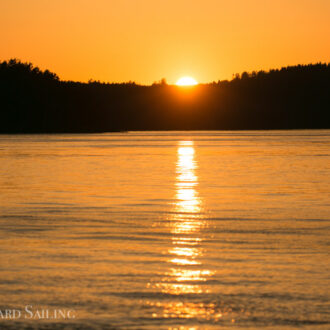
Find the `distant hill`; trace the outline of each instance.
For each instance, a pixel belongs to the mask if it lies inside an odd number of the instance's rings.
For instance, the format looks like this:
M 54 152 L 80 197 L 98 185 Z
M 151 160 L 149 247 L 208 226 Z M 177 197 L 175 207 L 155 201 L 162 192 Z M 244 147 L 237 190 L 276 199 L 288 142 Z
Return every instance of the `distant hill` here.
M 31 64 L 13 60 L 0 62 L 0 133 L 49 133 L 100 132 L 126 130 L 220 130 L 253 129 L 297 129 L 330 128 L 330 63 L 291 66 L 276 70 L 254 72 L 237 75 L 230 81 L 222 81 L 190 87 L 180 87 L 166 84 L 164 80 L 151 86 L 141 86 L 132 82 L 121 84 L 112 84 L 96 82 L 83 83 L 59 80 L 57 75 L 48 71 L 42 71 Z

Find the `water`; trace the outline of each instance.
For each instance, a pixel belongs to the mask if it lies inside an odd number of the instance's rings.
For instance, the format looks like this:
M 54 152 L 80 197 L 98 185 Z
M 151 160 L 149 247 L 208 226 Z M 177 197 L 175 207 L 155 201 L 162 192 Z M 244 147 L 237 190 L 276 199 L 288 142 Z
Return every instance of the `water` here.
M 291 329 L 295 328 L 326 329 L 330 328 L 329 305 L 329 272 L 330 130 L 317 131 L 201 132 L 147 132 L 69 135 L 22 135 L 0 136 L 0 237 L 1 241 L 0 288 L 0 310 L 15 309 L 22 311 L 22 316 L 16 320 L 0 318 L 1 328 L 87 329 L 256 329 Z M 73 310 L 75 318 L 41 318 L 36 311 Z M 24 309 L 31 304 L 34 318 L 24 318 Z

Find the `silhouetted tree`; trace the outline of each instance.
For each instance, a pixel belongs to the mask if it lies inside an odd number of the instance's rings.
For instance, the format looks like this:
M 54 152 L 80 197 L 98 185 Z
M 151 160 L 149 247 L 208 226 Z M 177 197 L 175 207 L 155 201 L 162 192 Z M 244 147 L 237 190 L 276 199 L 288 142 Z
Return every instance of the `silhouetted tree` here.
M 151 85 L 156 86 L 164 86 L 168 85 L 166 80 L 167 79 L 163 78 L 159 81 L 156 81 Z

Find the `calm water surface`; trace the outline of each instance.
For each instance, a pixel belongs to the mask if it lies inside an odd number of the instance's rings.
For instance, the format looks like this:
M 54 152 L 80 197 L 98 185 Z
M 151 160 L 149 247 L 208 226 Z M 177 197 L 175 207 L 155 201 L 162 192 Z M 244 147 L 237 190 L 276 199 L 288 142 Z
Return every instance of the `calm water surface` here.
M 75 320 L 0 320 L 0 328 L 36 328 L 149 329 L 295 329 L 330 329 L 329 306 L 330 130 L 319 131 L 227 132 L 146 132 L 69 135 L 22 135 L 0 136 L 0 309 L 23 309 L 27 304 L 36 309 L 74 309 Z

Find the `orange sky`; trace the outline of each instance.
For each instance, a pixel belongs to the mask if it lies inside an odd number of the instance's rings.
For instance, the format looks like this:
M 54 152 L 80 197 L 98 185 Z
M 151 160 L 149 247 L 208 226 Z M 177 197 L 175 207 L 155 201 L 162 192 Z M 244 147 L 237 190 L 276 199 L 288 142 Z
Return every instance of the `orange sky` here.
M 0 0 L 0 61 L 16 57 L 57 73 L 61 79 L 86 81 L 90 79 L 113 82 L 120 82 L 133 80 L 139 83 L 148 84 L 165 77 L 169 83 L 175 83 L 178 78 L 184 75 L 192 76 L 200 82 L 231 78 L 233 73 L 315 62 L 330 62 L 330 0 L 325 0 Z

